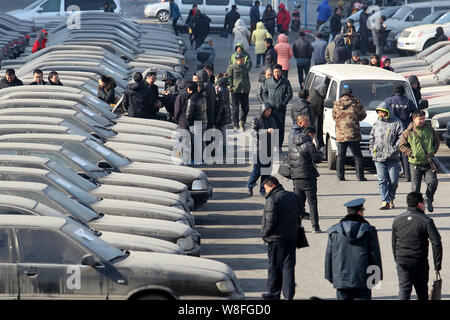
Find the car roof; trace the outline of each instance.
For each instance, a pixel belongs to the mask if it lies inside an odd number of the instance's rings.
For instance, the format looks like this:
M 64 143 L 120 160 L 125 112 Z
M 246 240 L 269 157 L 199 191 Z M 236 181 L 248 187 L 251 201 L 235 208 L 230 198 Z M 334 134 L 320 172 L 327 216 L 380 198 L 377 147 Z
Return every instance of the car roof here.
M 69 100 L 55 99 L 50 99 L 40 98 L 42 99 L 34 98 L 20 98 L 16 99 L 11 99 L 3 100 L 0 104 L 4 105 L 13 104 L 27 103 L 35 105 L 43 104 L 44 105 L 49 105 L 56 104 L 70 107 L 74 105 L 78 104 L 78 102 Z
M 62 148 L 61 146 L 57 146 L 49 144 L 33 143 L 15 143 L 3 142 L 1 143 L 0 144 L 0 149 L 21 149 L 38 150 L 55 151 L 59 152 Z
M 407 81 L 402 75 L 377 67 L 361 65 L 343 64 L 325 64 L 311 67 L 310 71 L 314 72 L 315 71 L 332 77 L 340 81 L 347 80 L 392 80 Z
M 9 108 L 1 109 L 0 111 L 0 115 L 19 115 L 23 114 L 27 115 L 30 114 L 37 113 L 37 116 L 40 116 L 44 114 L 51 114 L 69 116 L 74 116 L 80 113 L 79 111 L 72 109 L 47 108 L 31 107 L 25 107 L 23 108 Z
M 27 163 L 36 163 L 44 165 L 49 161 L 49 159 L 42 157 L 23 155 L 6 155 L 0 154 L 0 163 L 3 162 L 10 161 L 14 163 L 14 162 Z
M 49 186 L 43 183 L 28 182 L 12 181 L 2 181 L 1 183 L 0 190 L 8 189 L 9 190 L 17 190 L 38 191 L 42 191 L 48 187 Z
M 66 224 L 66 219 L 57 217 L 35 216 L 8 215 L 0 215 L 0 226 L 29 227 L 43 227 L 59 229 Z
M 6 166 L 2 166 L 0 163 L 0 172 L 5 173 L 14 173 L 16 172 L 25 174 L 36 175 L 44 176 L 51 172 L 50 171 L 42 169 L 30 168 L 22 167 Z
M 88 137 L 72 134 L 58 134 L 48 133 L 50 134 L 44 133 L 20 133 L 16 134 L 12 134 L 2 135 L 1 138 L 11 138 L 16 137 L 21 138 L 25 137 L 26 138 L 38 138 L 57 139 L 67 141 L 73 141 L 82 142 L 87 139 L 90 139 Z
M 65 120 L 61 118 L 49 117 L 43 117 L 15 115 L 0 115 L 0 120 L 5 121 L 9 120 L 10 121 L 23 121 L 23 124 L 26 124 L 28 120 L 29 121 L 33 123 L 44 124 L 57 125 L 61 123 L 61 122 Z

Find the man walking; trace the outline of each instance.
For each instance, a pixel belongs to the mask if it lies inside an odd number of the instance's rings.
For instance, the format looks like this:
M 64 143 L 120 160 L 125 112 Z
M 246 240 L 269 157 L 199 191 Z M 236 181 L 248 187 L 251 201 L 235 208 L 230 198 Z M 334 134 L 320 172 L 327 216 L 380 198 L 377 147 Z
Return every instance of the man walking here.
M 210 25 L 211 19 L 206 15 L 200 12 L 200 10 L 197 10 L 196 15 L 194 19 L 192 29 L 193 33 L 193 37 L 195 41 L 195 49 L 197 49 L 204 43 L 204 39 L 209 35 L 210 29 Z
M 330 20 L 330 34 L 329 41 L 327 42 L 331 43 L 335 38 L 337 34 L 340 34 L 342 26 L 341 22 L 342 14 L 342 8 L 338 7 L 334 9 L 334 12 Z
M 359 20 L 360 46 L 360 50 L 362 55 L 365 56 L 367 52 L 368 42 L 369 37 L 370 35 L 370 31 L 368 27 L 367 22 L 369 17 L 368 10 L 368 6 L 367 4 L 363 4 L 362 12 L 361 12 Z
M 425 122 L 425 112 L 422 110 L 416 110 L 413 114 L 413 122 L 406 128 L 401 137 L 399 144 L 399 150 L 408 156 L 408 160 L 411 165 L 411 173 L 412 179 L 411 191 L 420 192 L 422 178 L 425 177 L 426 185 L 427 185 L 426 194 L 427 208 L 429 212 L 433 212 L 433 205 L 434 195 L 437 189 L 438 183 L 436 172 L 432 170 L 431 166 L 428 159 L 436 154 L 439 148 L 440 143 L 438 133 L 433 129 L 431 125 Z
M 325 51 L 328 44 L 323 38 L 322 34 L 318 32 L 316 35 L 316 39 L 311 45 L 313 50 L 312 55 L 312 61 L 314 65 L 318 65 L 325 64 L 326 62 L 325 55 Z
M 322 0 L 321 4 L 317 7 L 316 11 L 320 14 L 318 14 L 316 29 L 319 30 L 319 27 L 328 20 L 331 15 L 331 9 L 328 3 L 328 0 Z
M 264 181 L 264 186 L 266 193 L 266 201 L 262 221 L 262 238 L 268 245 L 268 258 L 269 262 L 267 286 L 267 293 L 262 294 L 263 299 L 274 299 L 279 300 L 282 291 L 285 299 L 289 300 L 293 299 L 295 292 L 295 284 L 296 244 L 298 226 L 301 225 L 301 211 L 300 200 L 296 194 L 292 192 L 285 191 L 283 187 L 275 177 L 271 176 Z
M 257 23 L 261 21 L 259 7 L 260 5 L 260 1 L 256 0 L 258 1 L 255 1 L 253 6 L 250 9 L 250 14 L 249 12 L 250 18 L 250 30 L 251 36 L 256 27 Z
M 425 216 L 425 205 L 423 197 L 421 193 L 413 191 L 407 195 L 406 200 L 408 206 L 407 211 L 395 218 L 392 228 L 392 246 L 394 257 L 396 263 L 399 282 L 399 300 L 410 300 L 412 288 L 414 286 L 418 300 L 428 300 L 428 286 L 429 274 L 428 251 L 429 241 L 431 241 L 433 253 L 434 267 L 436 273 L 438 276 L 442 263 L 442 246 L 440 234 L 435 225 L 432 218 Z
M 400 120 L 392 116 L 388 105 L 383 103 L 375 109 L 378 115 L 378 118 L 373 125 L 371 130 L 369 142 L 369 149 L 376 168 L 381 199 L 381 205 L 380 210 L 393 209 L 394 205 L 395 194 L 398 186 L 399 166 L 399 151 L 398 146 L 403 129 Z
M 177 23 L 178 19 L 181 18 L 181 14 L 178 6 L 175 2 L 174 0 L 170 0 L 169 4 L 170 8 L 170 11 L 169 18 L 172 18 L 172 26 L 174 30 L 176 36 L 178 36 Z
M 230 49 L 231 49 L 234 42 L 234 38 L 233 29 L 235 26 L 236 21 L 240 18 L 240 14 L 237 11 L 237 5 L 233 4 L 230 11 L 225 15 L 224 27 L 223 28 L 227 30 L 228 36 L 228 45 Z
M 347 215 L 338 223 L 328 229 L 328 242 L 326 251 L 325 266 L 325 278 L 331 282 L 336 289 L 338 300 L 371 300 L 371 288 L 377 284 L 369 281 L 369 277 L 375 272 L 375 279 L 380 281 L 383 279 L 381 255 L 377 232 L 376 228 L 370 225 L 368 221 L 364 219 L 364 198 L 359 198 L 343 204 L 347 209 Z
M 338 149 L 337 166 L 337 176 L 340 181 L 345 181 L 345 176 L 344 165 L 347 149 L 349 147 L 355 159 L 355 166 L 357 179 L 360 181 L 364 181 L 368 180 L 364 176 L 364 167 L 360 144 L 361 138 L 362 140 L 359 122 L 365 119 L 367 115 L 360 101 L 352 95 L 352 90 L 348 85 L 344 85 L 343 92 L 339 100 L 334 102 L 332 116 L 336 123 L 336 140 Z
M 264 87 L 262 93 L 262 100 L 270 102 L 274 108 L 274 113 L 276 117 L 277 121 L 277 126 L 279 130 L 279 152 L 281 152 L 284 139 L 286 110 L 288 104 L 293 96 L 292 89 L 290 83 L 286 78 L 282 77 L 282 65 L 276 64 L 273 70 L 273 78 L 267 79 L 264 83 Z
M 234 131 L 236 132 L 239 130 L 244 131 L 247 117 L 249 110 L 249 93 L 251 87 L 249 77 L 249 72 L 246 65 L 244 64 L 245 56 L 239 53 L 235 55 L 236 62 L 228 66 L 227 73 L 229 77 L 230 85 L 232 108 L 232 116 Z M 241 113 L 239 112 L 241 108 Z
M 191 164 L 195 164 L 198 165 L 203 163 L 203 152 L 205 145 L 203 138 L 208 121 L 207 114 L 207 102 L 205 96 L 202 92 L 204 89 L 203 82 L 196 83 L 195 81 L 188 84 L 187 89 L 189 96 L 186 109 L 186 120 L 188 124 L 191 135 Z
M 295 42 L 293 46 L 293 51 L 297 64 L 298 77 L 300 88 L 303 89 L 303 82 L 307 75 L 309 71 L 311 63 L 312 52 L 313 50 L 311 44 L 305 38 L 305 34 L 302 30 L 299 34 L 299 38 Z
M 204 68 L 207 64 L 214 66 L 214 62 L 215 58 L 216 55 L 215 50 L 213 47 L 213 42 L 212 38 L 208 37 L 206 38 L 205 38 L 204 42 L 196 51 L 195 57 L 197 62 L 197 68 L 200 69 Z

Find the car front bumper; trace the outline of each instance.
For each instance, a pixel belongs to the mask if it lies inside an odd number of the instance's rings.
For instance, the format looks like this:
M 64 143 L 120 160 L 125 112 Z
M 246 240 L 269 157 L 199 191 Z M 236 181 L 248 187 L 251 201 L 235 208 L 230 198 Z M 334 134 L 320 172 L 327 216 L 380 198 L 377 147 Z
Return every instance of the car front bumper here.
M 414 40 L 415 39 L 403 38 L 399 38 L 397 41 L 397 48 L 400 50 L 416 51 L 415 52 L 421 51 L 421 49 L 417 47 L 419 46 L 418 41 Z
M 208 182 L 208 188 L 205 190 L 190 190 L 191 195 L 194 201 L 194 208 L 197 209 L 199 208 L 207 202 L 210 197 L 212 197 L 213 189 L 213 188 Z

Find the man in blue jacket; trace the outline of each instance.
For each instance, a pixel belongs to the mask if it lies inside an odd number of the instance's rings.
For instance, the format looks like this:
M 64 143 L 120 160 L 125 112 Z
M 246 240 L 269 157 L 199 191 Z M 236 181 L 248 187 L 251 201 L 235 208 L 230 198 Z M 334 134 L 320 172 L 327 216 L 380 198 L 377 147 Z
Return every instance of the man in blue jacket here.
M 326 251 L 325 266 L 325 278 L 331 282 L 337 291 L 337 300 L 371 300 L 371 289 L 383 279 L 381 255 L 376 228 L 370 225 L 364 218 L 364 198 L 359 198 L 343 204 L 347 209 L 348 214 L 338 223 L 333 226 L 327 231 L 328 235 L 328 242 Z
M 253 6 L 250 9 L 250 14 L 249 12 L 250 18 L 250 29 L 251 35 L 256 28 L 256 26 L 257 22 L 261 21 L 259 8 L 260 4 L 260 1 L 255 1 Z
M 170 13 L 169 18 L 172 18 L 172 25 L 175 33 L 178 37 L 177 25 L 177 22 L 180 17 L 181 19 L 181 14 L 178 5 L 173 1 L 175 0 L 170 0 Z
M 327 21 L 331 15 L 332 12 L 327 0 L 322 0 L 321 4 L 318 6 L 316 10 L 319 14 L 317 20 L 317 24 L 316 29 L 319 30 L 320 25 L 321 25 Z

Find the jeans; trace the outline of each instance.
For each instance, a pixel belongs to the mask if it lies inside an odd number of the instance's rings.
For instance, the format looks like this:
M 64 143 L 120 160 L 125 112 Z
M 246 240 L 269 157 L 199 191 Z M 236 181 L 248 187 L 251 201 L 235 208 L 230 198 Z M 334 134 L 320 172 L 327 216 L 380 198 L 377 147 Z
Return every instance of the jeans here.
M 256 183 L 260 177 L 260 186 L 259 193 L 263 195 L 265 192 L 263 185 L 264 180 L 270 176 L 270 174 L 266 175 L 268 174 L 262 175 L 261 173 L 262 169 L 264 171 L 269 171 L 271 167 L 264 166 L 266 167 L 262 167 L 261 164 L 258 163 L 254 164 L 253 169 L 248 180 L 246 184 L 248 188 L 252 188 L 256 186 Z M 265 172 L 263 173 L 267 173 L 269 172 Z
M 297 64 L 298 78 L 300 86 L 303 88 L 303 83 L 309 71 L 311 63 L 311 60 L 306 58 L 297 58 L 296 60 Z
M 401 154 L 401 161 L 404 174 L 406 180 L 407 179 L 409 182 L 411 179 L 410 164 L 408 160 L 408 156 L 406 154 L 402 153 Z
M 393 161 L 379 162 L 374 162 L 376 168 L 379 188 L 381 196 L 381 202 L 390 202 L 394 200 L 396 191 L 398 186 L 399 167 L 398 160 Z
M 359 180 L 364 179 L 364 170 L 363 157 L 361 152 L 360 141 L 353 141 L 351 142 L 337 142 L 338 151 L 337 164 L 337 177 L 340 179 L 344 179 L 345 175 L 345 168 L 344 168 L 347 149 L 349 147 L 355 159 L 355 163 L 356 175 Z
M 281 291 L 283 292 L 283 296 L 288 300 L 292 300 L 295 293 L 295 276 L 296 252 L 296 240 L 281 240 L 268 243 L 268 258 L 269 266 L 268 271 L 267 290 L 269 294 L 280 297 Z
M 293 187 L 294 192 L 300 197 L 303 208 L 303 212 L 304 210 L 306 200 L 308 200 L 308 203 L 310 211 L 311 221 L 313 229 L 318 229 L 319 227 L 318 203 L 317 199 L 317 179 L 293 179 Z
M 436 173 L 432 171 L 430 165 L 418 165 L 410 164 L 411 172 L 411 180 L 412 182 L 411 187 L 411 191 L 420 192 L 422 177 L 425 177 L 427 187 L 426 192 L 426 199 L 433 202 L 435 193 L 437 189 L 438 183 Z
M 172 21 L 172 26 L 174 30 L 176 36 L 177 35 L 178 37 L 177 22 L 179 18 L 173 18 Z
M 346 301 L 355 300 L 371 300 L 371 290 L 367 289 L 337 289 L 337 300 L 348 300 Z
M 383 47 L 385 46 L 376 46 L 376 54 L 378 55 L 382 55 L 383 51 Z
M 418 300 L 428 300 L 428 291 L 429 269 L 428 261 L 415 261 L 401 262 L 397 261 L 397 271 L 399 283 L 399 293 L 398 300 L 410 300 L 412 288 L 414 286 Z
M 256 54 L 257 67 L 258 66 L 259 66 L 264 63 L 264 54 Z
M 284 140 L 285 128 L 286 109 L 283 109 L 283 111 L 275 111 L 275 118 L 278 130 L 279 130 L 279 151 L 281 152 Z
M 239 121 L 243 122 L 245 125 L 249 109 L 249 93 L 236 93 L 232 92 L 231 94 L 232 116 L 233 124 L 234 128 L 239 126 Z M 240 115 L 239 113 L 240 108 L 242 111 Z

